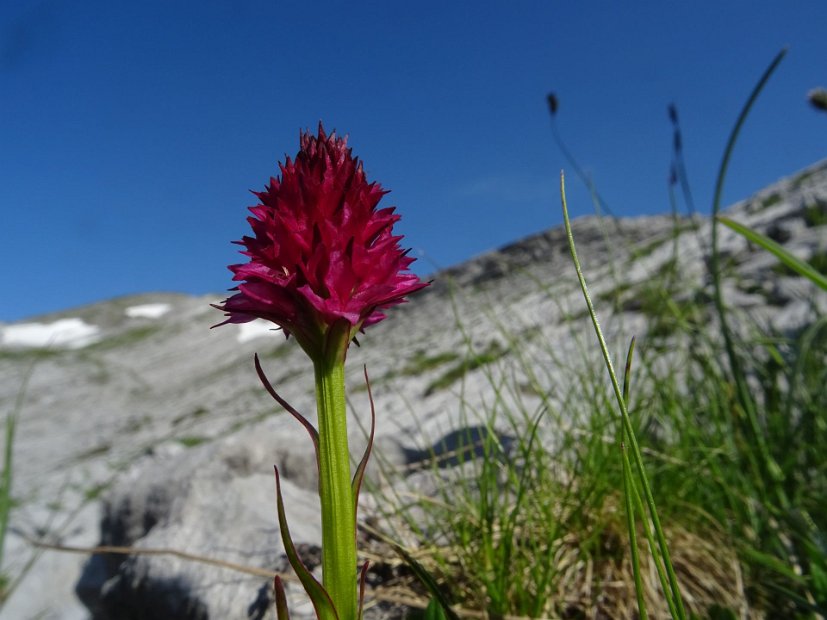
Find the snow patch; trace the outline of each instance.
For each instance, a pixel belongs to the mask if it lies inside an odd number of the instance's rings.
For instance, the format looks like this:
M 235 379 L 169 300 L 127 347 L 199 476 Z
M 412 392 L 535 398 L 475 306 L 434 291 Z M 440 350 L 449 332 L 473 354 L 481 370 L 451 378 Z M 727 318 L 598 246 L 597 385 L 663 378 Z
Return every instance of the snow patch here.
M 52 323 L 24 323 L 7 326 L 0 329 L 0 344 L 15 347 L 64 347 L 72 349 L 82 348 L 98 340 L 99 330 L 97 326 L 87 324 L 80 318 L 67 318 L 58 320 Z
M 267 336 L 272 337 L 274 330 L 281 330 L 271 322 L 260 319 L 238 325 L 239 329 L 237 339 L 239 343 L 244 343 L 258 338 Z
M 170 304 L 160 303 L 152 303 L 127 307 L 125 311 L 126 316 L 130 318 L 144 318 L 157 319 L 169 312 L 171 308 Z

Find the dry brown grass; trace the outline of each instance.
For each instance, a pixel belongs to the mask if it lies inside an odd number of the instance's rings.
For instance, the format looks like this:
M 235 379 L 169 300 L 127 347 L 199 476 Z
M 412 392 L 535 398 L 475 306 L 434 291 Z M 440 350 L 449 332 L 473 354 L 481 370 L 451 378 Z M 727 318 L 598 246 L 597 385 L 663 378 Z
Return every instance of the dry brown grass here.
M 590 520 L 596 530 L 566 534 L 554 542 L 545 557 L 536 557 L 535 562 L 553 562 L 554 575 L 551 590 L 540 617 L 568 619 L 611 619 L 638 618 L 638 613 L 627 530 L 618 507 L 607 501 L 603 514 L 593 516 Z M 748 604 L 738 557 L 722 533 L 711 530 L 693 532 L 679 526 L 667 525 L 665 530 L 687 613 L 706 618 L 714 607 L 730 610 L 736 617 L 748 620 L 764 618 L 764 613 Z M 401 617 L 405 608 L 424 608 L 428 602 L 428 594 L 392 548 L 375 536 L 369 536 L 368 553 L 364 556 L 371 561 L 374 587 L 369 590 L 368 597 L 374 596 L 374 604 L 384 608 L 378 617 Z M 462 569 L 468 550 L 444 547 L 423 547 L 410 551 L 423 566 L 436 576 L 456 603 L 454 609 L 460 617 L 489 618 L 484 588 L 477 578 Z M 652 559 L 647 549 L 641 549 L 641 569 L 649 618 L 669 618 L 669 612 Z M 638 529 L 639 542 L 645 545 L 642 528 Z M 523 616 L 505 616 L 513 620 Z

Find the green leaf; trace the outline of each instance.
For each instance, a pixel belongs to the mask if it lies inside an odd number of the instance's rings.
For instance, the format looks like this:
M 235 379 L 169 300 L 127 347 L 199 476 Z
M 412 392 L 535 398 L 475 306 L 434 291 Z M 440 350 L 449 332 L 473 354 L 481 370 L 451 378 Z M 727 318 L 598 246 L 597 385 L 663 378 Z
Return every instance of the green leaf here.
M 750 560 L 756 564 L 774 571 L 792 581 L 798 585 L 804 584 L 804 578 L 784 562 L 774 556 L 751 547 L 746 547 L 743 551 L 744 555 Z
M 782 263 L 800 275 L 809 279 L 822 289 L 827 291 L 827 277 L 815 270 L 810 264 L 795 257 L 773 240 L 730 219 L 719 215 L 717 220 L 744 237 L 751 242 L 756 244 L 775 255 Z
M 423 620 L 447 620 L 447 617 L 444 608 L 437 598 L 431 598 L 428 605 L 423 614 Z
M 405 561 L 408 566 L 431 594 L 432 598 L 426 611 L 426 618 L 433 617 L 427 615 L 428 611 L 435 602 L 441 609 L 443 615 L 439 617 L 448 620 L 459 620 L 459 616 L 452 610 L 447 596 L 441 589 L 432 575 L 414 558 L 400 545 L 394 544 L 394 549 Z
M 637 492 L 625 443 L 625 429 L 621 424 L 620 428 L 621 440 L 621 452 L 623 471 L 623 482 L 624 498 L 630 542 L 630 548 L 636 595 L 640 620 L 647 620 L 648 615 L 644 597 L 644 588 L 641 575 L 639 551 L 636 530 L 636 520 L 634 506 L 634 502 Z M 622 393 L 623 399 L 628 408 L 629 399 L 632 364 L 636 338 L 632 337 L 627 354 Z M 654 551 L 654 544 L 651 545 Z
M 561 171 L 560 182 L 560 190 L 565 231 L 573 263 L 610 379 L 619 408 L 625 437 L 628 441 L 643 493 L 658 543 L 658 548 L 668 576 L 669 589 L 663 588 L 672 619 L 686 620 L 686 616 L 675 572 L 664 533 L 656 507 L 653 493 L 646 474 L 640 450 L 625 401 L 597 315 L 577 254 L 570 218 L 568 213 L 564 174 Z
M 317 617 L 321 620 L 338 620 L 338 615 L 330 597 L 327 592 L 304 565 L 299 557 L 289 532 L 280 485 L 279 473 L 276 466 L 275 471 L 277 498 L 277 506 L 279 527 L 284 548 L 290 564 L 296 573 L 305 590 L 310 598 L 315 609 Z
M 369 566 L 369 562 L 366 560 L 361 569 L 359 579 L 359 587 L 358 610 L 357 620 L 362 620 L 364 609 L 364 602 L 366 583 L 367 574 Z

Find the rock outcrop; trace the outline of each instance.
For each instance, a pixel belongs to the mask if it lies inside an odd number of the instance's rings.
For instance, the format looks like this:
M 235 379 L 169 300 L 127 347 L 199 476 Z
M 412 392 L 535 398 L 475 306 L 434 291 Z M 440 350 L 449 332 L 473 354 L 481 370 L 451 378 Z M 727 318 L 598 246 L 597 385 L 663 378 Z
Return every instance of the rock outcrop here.
M 269 578 L 164 552 L 174 550 L 265 570 L 286 568 L 275 516 L 273 464 L 280 468 L 292 535 L 312 560 L 320 535 L 312 449 L 304 430 L 272 401 L 259 384 L 251 360 L 257 351 L 272 382 L 286 399 L 313 419 L 312 369 L 299 348 L 262 324 L 208 328 L 221 318 L 208 304 L 221 298 L 147 293 L 0 327 L 0 403 L 10 412 L 22 384 L 26 386 L 14 449 L 14 508 L 4 570 L 13 586 L 0 618 L 74 620 L 246 619 L 272 617 Z M 571 332 L 589 329 L 562 228 L 555 228 L 435 275 L 435 283 L 366 334 L 350 352 L 348 378 L 351 397 L 353 450 L 363 447 L 369 408 L 361 377 L 363 363 L 370 371 L 378 416 L 376 461 L 397 466 L 428 483 L 418 464 L 435 455 L 447 470 L 457 464 L 456 451 L 472 450 L 486 428 L 469 414 L 494 398 L 485 367 L 508 362 L 513 337 L 543 356 L 541 343 L 552 342 L 561 359 L 578 348 Z M 680 283 L 676 297 L 708 289 L 707 266 L 710 221 L 655 216 L 611 221 L 588 216 L 574 222 L 574 233 L 589 282 L 610 339 L 651 333 L 655 318 L 648 315 L 643 290 L 677 255 Z M 775 258 L 722 227 L 720 247 L 729 268 L 724 290 L 728 302 L 770 329 L 789 334 L 811 323 L 825 308 L 827 296 L 779 266 Z M 728 215 L 778 241 L 794 255 L 823 267 L 827 253 L 827 162 L 822 162 L 729 208 Z M 144 554 L 87 556 L 31 547 L 31 539 L 66 546 L 136 546 Z M 299 588 L 290 582 L 288 592 L 299 617 L 312 613 Z M 505 451 L 515 429 L 498 429 Z M 475 351 L 474 363 L 467 362 L 467 351 Z

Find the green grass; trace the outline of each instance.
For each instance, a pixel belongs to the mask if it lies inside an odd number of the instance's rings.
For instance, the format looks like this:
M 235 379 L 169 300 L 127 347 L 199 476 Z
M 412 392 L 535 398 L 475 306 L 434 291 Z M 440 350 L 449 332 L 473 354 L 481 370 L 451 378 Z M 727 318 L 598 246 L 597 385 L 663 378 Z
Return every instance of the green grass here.
M 759 416 L 756 430 L 739 404 L 721 336 L 711 319 L 708 290 L 681 290 L 688 302 L 673 303 L 669 281 L 676 266 L 659 271 L 642 297 L 650 331 L 639 339 L 639 355 L 633 368 L 629 407 L 657 504 L 684 592 L 690 594 L 689 611 L 704 617 L 750 610 L 781 618 L 805 617 L 813 605 L 826 609 L 827 511 L 822 507 L 827 491 L 827 394 L 827 319 L 793 336 L 765 332 L 742 316 L 735 344 L 753 386 Z M 449 479 L 434 465 L 433 475 L 445 481 L 434 496 L 416 498 L 418 520 L 409 519 L 405 526 L 427 546 L 426 564 L 443 582 L 459 606 L 492 614 L 537 617 L 585 617 L 601 608 L 611 618 L 635 613 L 635 598 L 622 496 L 623 476 L 618 445 L 619 424 L 600 368 L 586 345 L 578 364 L 557 354 L 553 341 L 533 350 L 505 325 L 499 337 L 512 345 L 508 358 L 497 348 L 476 357 L 496 396 L 486 410 L 480 412 L 461 402 L 468 424 L 508 430 L 518 441 L 506 459 L 495 433 L 485 438 L 477 453 L 468 452 L 462 475 Z M 667 614 L 658 582 L 645 570 L 647 607 L 654 618 Z M 454 386 L 462 393 L 462 380 L 473 364 L 457 364 L 439 378 L 438 389 Z M 402 495 L 385 499 L 401 509 L 393 518 L 410 513 L 411 499 Z M 667 355 L 657 343 L 666 324 L 671 342 Z M 755 430 L 766 439 L 770 461 L 760 452 Z M 774 480 L 767 463 L 774 462 L 782 475 Z M 573 321 L 558 328 L 579 331 L 580 324 Z M 714 584 L 704 591 L 705 575 L 715 575 Z
M 737 277 L 735 260 L 715 255 L 711 282 L 693 283 L 682 275 L 686 266 L 675 245 L 672 255 L 639 284 L 617 284 L 597 297 L 597 311 L 618 333 L 625 334 L 615 313 L 634 313 L 646 320 L 622 395 L 615 403 L 595 343 L 580 319 L 590 312 L 558 313 L 565 318 L 556 327 L 574 347 L 564 350 L 539 327 L 499 321 L 493 309 L 488 313 L 497 333 L 487 346 L 475 346 L 457 303 L 454 318 L 466 350 L 434 354 L 421 350 L 399 370 L 382 378 L 432 376 L 423 396 L 451 389 L 464 427 L 482 430 L 459 437 L 453 451 L 459 464 L 452 469 L 436 458 L 425 473 L 438 483 L 430 494 L 406 486 L 401 473 L 387 468 L 383 473 L 395 483 L 373 491 L 386 494 L 380 504 L 398 539 L 418 540 L 417 558 L 457 606 L 493 617 L 633 617 L 645 608 L 652 617 L 680 616 L 676 603 L 668 604 L 666 566 L 654 537 L 629 449 L 634 436 L 642 448 L 641 459 L 663 529 L 690 617 L 703 618 L 813 618 L 827 614 L 827 507 L 827 317 L 820 316 L 796 333 L 775 333 L 730 308 L 720 294 L 720 272 Z M 11 502 L 11 449 L 16 411 L 7 419 L 5 463 L 0 491 L 0 551 Z M 628 249 L 633 260 L 651 256 L 659 247 L 696 228 L 677 218 L 672 236 Z M 93 351 L 129 345 L 154 335 L 156 327 L 141 327 L 88 347 Z M 466 392 L 470 372 L 483 375 L 491 395 L 482 406 Z M 824 201 L 805 206 L 804 221 L 810 227 L 827 224 Z M 46 350 L 2 353 L 14 361 L 55 354 Z M 202 406 L 174 420 L 173 424 L 194 423 L 209 412 Z M 211 438 L 188 434 L 173 439 L 187 448 L 201 445 Z M 621 358 L 627 347 L 624 334 L 610 344 L 609 357 Z M 827 272 L 827 254 L 821 250 L 809 262 L 821 274 Z M 89 502 L 99 498 L 109 482 L 92 486 L 83 493 Z M 234 424 L 232 431 L 273 414 L 269 409 Z M 763 209 L 780 203 L 783 196 L 774 192 L 761 200 Z M 291 349 L 280 345 L 266 355 L 272 360 L 285 356 Z M 86 458 L 105 454 L 109 447 L 101 444 L 80 456 Z M 294 380 L 301 370 L 287 370 L 278 383 Z M 799 273 L 782 262 L 774 274 Z M 557 294 L 538 281 L 553 305 Z M 622 273 L 628 265 L 611 263 L 612 273 Z M 607 242 L 621 244 L 623 239 L 608 231 Z M 810 171 L 793 180 L 796 187 L 811 177 Z M 629 416 L 623 427 L 617 408 Z M 418 403 L 408 403 L 414 417 Z
M 760 209 L 767 209 L 780 203 L 783 199 L 781 195 L 776 193 L 774 193 L 767 196 L 761 200 L 760 205 Z
M 507 352 L 496 342 L 491 342 L 487 348 L 483 351 L 478 353 L 471 351 L 469 356 L 454 365 L 433 381 L 425 388 L 424 395 L 428 396 L 437 391 L 446 389 L 454 384 L 468 373 L 494 362 Z
M 801 173 L 794 178 L 792 182 L 793 187 L 799 187 L 805 184 L 816 172 L 812 170 L 810 171 L 806 171 Z
M 822 274 L 827 274 L 827 250 L 822 250 L 813 254 L 807 262 L 813 269 Z M 773 272 L 780 276 L 795 277 L 802 277 L 802 274 L 784 263 L 780 261 L 773 266 Z
M 806 205 L 804 211 L 804 219 L 807 226 L 810 227 L 824 226 L 827 222 L 827 200 L 822 199 L 818 199 Z
M 107 350 L 118 349 L 136 344 L 145 340 L 161 332 L 163 328 L 159 325 L 145 325 L 127 330 L 91 344 L 84 348 L 84 352 L 95 352 Z
M 176 417 L 171 422 L 173 426 L 177 426 L 184 422 L 191 422 L 209 414 L 209 410 L 203 406 L 199 406 L 194 409 L 190 412 Z
M 814 618 L 827 616 L 827 338 L 827 317 L 818 315 L 798 333 L 775 333 L 730 307 L 721 294 L 720 274 L 739 280 L 738 266 L 731 257 L 719 256 L 714 236 L 702 241 L 713 252 L 712 279 L 695 284 L 681 275 L 686 265 L 677 250 L 643 285 L 616 284 L 598 298 L 597 313 L 621 310 L 639 312 L 647 319 L 646 333 L 641 334 L 623 398 L 663 528 L 689 618 Z M 467 354 L 430 385 L 429 390 L 452 388 L 458 395 L 462 425 L 488 429 L 473 450 L 457 450 L 462 459 L 457 471 L 445 471 L 435 459 L 431 470 L 435 491 L 426 495 L 388 468 L 383 473 L 396 483 L 383 486 L 387 522 L 396 523 L 396 537 L 418 540 L 417 561 L 432 573 L 454 606 L 498 617 L 635 617 L 644 607 L 653 618 L 683 615 L 666 601 L 667 577 L 657 575 L 658 546 L 646 547 L 650 519 L 640 519 L 646 509 L 628 486 L 631 469 L 622 457 L 629 445 L 598 358 L 576 312 L 555 327 L 577 345 L 574 353 L 534 334 L 531 340 L 521 338 L 522 326 L 496 323 L 508 351 L 475 351 L 457 308 L 457 329 L 466 339 Z M 482 407 L 465 400 L 465 378 L 472 367 L 485 375 L 491 396 Z M 716 192 L 718 201 L 729 155 L 747 111 L 781 57 L 781 53 L 756 87 L 729 141 Z M 808 226 L 824 225 L 820 202 L 803 213 Z M 809 265 L 824 274 L 823 251 Z M 773 193 L 763 200 L 764 208 L 780 202 L 781 196 Z M 501 440 L 505 432 L 515 440 L 508 449 Z M 812 173 L 804 173 L 794 182 L 801 185 Z M 417 403 L 408 403 L 411 415 L 416 416 Z M 555 295 L 539 282 L 553 304 Z M 622 272 L 626 265 L 616 264 L 611 272 Z
M 442 352 L 430 356 L 426 350 L 419 350 L 407 361 L 403 367 L 397 370 L 391 370 L 379 378 L 372 378 L 371 383 L 374 387 L 386 384 L 387 382 L 400 377 L 416 377 L 431 372 L 449 363 L 457 361 L 460 357 L 459 353 L 451 352 Z M 352 386 L 351 391 L 355 393 L 363 392 L 367 392 L 367 385 L 360 378 L 359 382 Z
M 58 357 L 64 352 L 58 349 L 42 347 L 33 347 L 35 348 L 5 349 L 0 349 L 0 361 L 8 361 L 16 363 L 32 363 Z
M 13 452 L 18 420 L 22 410 L 30 379 L 34 371 L 37 359 L 29 363 L 28 368 L 24 374 L 14 405 L 6 414 L 4 426 L 3 443 L 3 468 L 0 474 L 0 567 L 2 569 L 5 549 L 5 543 L 12 510 L 18 506 L 12 494 L 12 489 L 14 477 L 14 467 Z M 12 581 L 9 576 L 4 573 L 0 572 L 0 607 L 9 594 L 9 588 Z
M 105 443 L 91 448 L 77 455 L 76 460 L 85 460 L 105 455 L 110 451 L 111 447 L 108 443 Z
M 212 439 L 206 437 L 200 436 L 183 436 L 175 440 L 183 446 L 188 448 L 197 446 L 207 442 Z
M 418 376 L 451 362 L 455 361 L 459 358 L 459 354 L 452 352 L 444 352 L 433 355 L 427 355 L 425 351 L 420 351 L 399 371 L 399 375 L 409 377 Z
M 822 274 L 827 274 L 827 250 L 822 250 L 824 251 L 817 252 L 812 256 L 808 262 L 816 271 Z
M 104 491 L 108 489 L 110 485 L 109 483 L 100 483 L 88 488 L 84 492 L 84 499 L 87 501 L 93 501 L 99 499 Z

